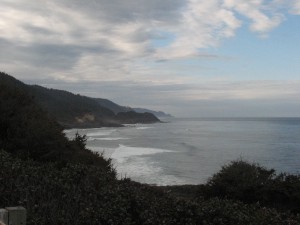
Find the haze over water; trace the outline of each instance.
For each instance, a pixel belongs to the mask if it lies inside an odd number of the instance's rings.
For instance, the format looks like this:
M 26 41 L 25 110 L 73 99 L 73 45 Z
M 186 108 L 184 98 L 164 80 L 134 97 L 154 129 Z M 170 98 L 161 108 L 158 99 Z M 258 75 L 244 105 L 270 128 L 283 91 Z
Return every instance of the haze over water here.
M 188 184 L 196 184 L 203 183 L 225 164 L 237 159 L 243 159 L 252 162 L 256 162 L 268 168 L 273 168 L 280 172 L 296 173 L 300 171 L 300 118 L 227 118 L 201 119 L 197 118 L 183 119 L 170 118 L 167 123 L 129 125 L 121 128 L 72 129 L 66 131 L 67 137 L 73 137 L 77 130 L 81 134 L 86 134 L 88 138 L 87 147 L 94 151 L 103 152 L 106 157 L 111 157 L 120 177 L 128 177 L 133 180 L 145 183 L 161 185 Z

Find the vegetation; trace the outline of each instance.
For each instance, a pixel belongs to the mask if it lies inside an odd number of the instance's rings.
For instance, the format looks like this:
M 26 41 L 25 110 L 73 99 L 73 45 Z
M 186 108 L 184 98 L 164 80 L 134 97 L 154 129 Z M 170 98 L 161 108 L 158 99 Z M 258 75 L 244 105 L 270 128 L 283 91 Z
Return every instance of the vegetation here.
M 36 102 L 54 118 L 61 123 L 64 127 L 91 127 L 98 126 L 96 127 L 107 126 L 121 126 L 117 121 L 112 121 L 115 115 L 112 111 L 107 108 L 103 107 L 94 100 L 94 99 L 80 95 L 76 95 L 66 91 L 52 89 L 48 89 L 40 86 L 35 85 L 33 86 L 29 86 L 29 90 L 31 94 L 35 97 Z
M 111 110 L 116 114 L 120 112 L 125 112 L 132 111 L 132 108 L 124 106 L 121 106 L 107 99 L 98 98 L 94 99 L 102 106 L 107 108 Z
M 126 179 L 118 181 L 115 177 L 98 167 L 79 164 L 69 164 L 59 168 L 55 162 L 41 163 L 30 160 L 19 160 L 4 151 L 0 151 L 0 163 L 1 167 L 0 176 L 0 207 L 16 205 L 22 205 L 28 209 L 28 224 L 44 225 L 71 224 L 85 224 L 89 225 L 98 224 L 180 224 L 253 224 L 258 225 L 281 224 L 300 224 L 300 218 L 288 213 L 281 213 L 273 209 L 264 208 L 257 204 L 248 205 L 237 201 L 217 198 L 205 199 L 199 198 L 192 200 L 179 199 L 156 187 L 140 184 Z
M 111 101 L 106 99 L 96 98 L 95 100 L 102 106 L 107 108 L 111 110 L 116 114 L 120 113 L 121 112 L 128 112 L 133 111 L 139 113 L 146 113 L 144 112 L 150 113 L 157 117 L 171 117 L 171 115 L 169 114 L 167 114 L 161 111 L 157 111 L 141 108 L 132 108 L 128 106 L 121 106 Z
M 42 110 L 19 82 L 10 81 L 4 82 L 0 79 L 0 197 L 0 208 L 20 205 L 26 207 L 28 214 L 28 225 L 56 225 L 69 224 L 76 225 L 111 224 L 129 225 L 156 224 L 243 225 L 250 224 L 257 225 L 282 224 L 293 225 L 300 224 L 299 208 L 300 184 L 300 176 L 282 174 L 276 175 L 274 170 L 268 170 L 258 165 L 239 161 L 235 162 L 223 167 L 221 171 L 213 176 L 207 184 L 196 186 L 158 187 L 133 182 L 129 179 L 117 180 L 111 161 L 86 149 L 86 137 L 76 134 L 74 140 L 68 140 L 62 132 L 62 127 Z
M 54 161 L 58 163 L 64 164 L 68 162 L 77 162 L 91 165 L 92 164 L 112 170 L 110 162 L 98 156 L 94 153 L 87 149 L 82 144 L 83 140 L 80 141 L 80 137 L 77 137 L 74 141 L 69 141 L 62 132 L 62 127 L 55 121 L 47 116 L 47 114 L 35 103 L 33 98 L 24 89 L 20 88 L 20 83 L 14 81 L 10 83 L 4 82 L 0 82 L 0 149 L 4 149 L 14 155 L 23 159 L 32 159 L 40 161 Z
M 199 194 L 207 198 L 214 197 L 236 199 L 234 200 L 239 200 L 245 203 L 254 203 L 258 202 L 262 205 L 269 207 L 276 208 L 283 211 L 290 211 L 294 213 L 300 213 L 300 175 L 291 175 L 282 173 L 277 176 L 273 169 L 269 170 L 256 164 L 252 164 L 244 161 L 234 161 L 228 165 L 224 166 L 219 173 L 215 174 L 208 182 L 206 185 L 202 185 L 200 188 Z
M 153 114 L 145 112 L 146 113 L 139 113 L 132 111 L 128 111 L 130 112 L 121 112 L 117 113 L 116 117 L 118 121 L 122 121 L 123 124 L 133 124 L 138 123 L 142 121 L 144 123 L 148 123 L 159 122 L 159 118 L 158 120 Z
M 112 110 L 120 109 L 124 108 L 126 112 L 130 110 L 113 103 L 109 100 L 92 98 L 75 94 L 65 91 L 45 88 L 37 85 L 27 85 L 4 73 L 0 73 L 0 83 L 5 86 L 14 87 L 25 92 L 30 96 L 34 96 L 34 101 L 45 111 L 47 112 L 49 116 L 55 119 L 58 123 L 67 128 L 105 127 L 120 127 L 124 123 L 151 123 L 160 121 L 155 116 L 151 114 L 137 113 L 133 112 L 125 113 L 124 116 L 117 116 Z

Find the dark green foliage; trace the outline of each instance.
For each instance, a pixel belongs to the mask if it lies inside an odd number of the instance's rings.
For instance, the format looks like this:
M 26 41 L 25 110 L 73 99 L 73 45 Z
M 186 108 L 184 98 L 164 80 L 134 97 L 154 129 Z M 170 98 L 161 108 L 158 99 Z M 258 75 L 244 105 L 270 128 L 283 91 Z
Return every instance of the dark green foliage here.
M 45 156 L 48 159 L 53 159 L 61 157 L 61 153 L 60 149 L 66 149 L 67 142 L 61 133 L 61 127 L 54 121 L 48 119 L 46 115 L 33 101 L 33 99 L 20 89 L 16 87 L 10 87 L 0 83 L 0 123 L 1 127 L 0 148 L 5 149 L 22 157 L 37 158 L 42 160 Z
M 75 138 L 73 140 L 77 145 L 78 146 L 82 149 L 85 149 L 86 145 L 87 138 L 86 135 L 81 135 L 77 132 L 76 131 Z
M 242 201 L 246 203 L 252 203 L 259 202 L 263 205 L 276 208 L 282 210 L 289 210 L 296 213 L 300 213 L 300 176 L 283 174 L 276 175 L 275 170 L 269 170 L 256 164 L 252 164 L 244 161 L 235 161 L 225 166 L 219 172 L 212 177 L 206 185 L 202 185 L 200 189 L 200 194 L 208 198 L 216 196 L 218 197 L 234 199 Z
M 161 111 L 157 111 L 141 108 L 133 108 L 134 111 L 138 113 L 146 113 L 144 112 L 150 113 L 156 116 L 157 117 L 172 117 L 172 115 L 168 114 L 164 113 L 166 112 Z
M 41 163 L 28 160 L 22 160 L 14 158 L 4 151 L 0 151 L 0 207 L 22 205 L 28 209 L 28 225 L 57 225 L 61 224 L 84 225 L 109 224 L 136 225 L 151 224 L 155 225 L 166 224 L 189 224 L 242 225 L 250 224 L 257 225 L 264 225 L 275 224 L 279 225 L 288 224 L 293 225 L 300 224 L 300 219 L 289 214 L 279 213 L 275 210 L 262 208 L 258 205 L 249 205 L 229 200 L 223 200 L 215 198 L 207 200 L 201 199 L 190 201 L 181 200 L 169 195 L 158 187 L 153 187 L 133 182 L 127 179 L 119 181 L 101 168 L 79 164 L 68 164 L 64 167 L 58 167 L 56 163 Z
M 98 127 L 118 127 L 122 126 L 122 123 L 144 123 L 142 122 L 151 123 L 159 121 L 153 114 L 147 115 L 136 113 L 126 115 L 126 122 L 123 117 L 119 118 L 113 111 L 109 109 L 112 105 L 113 110 L 116 107 L 122 107 L 106 99 L 98 99 L 74 94 L 66 91 L 46 88 L 36 85 L 27 85 L 15 79 L 7 74 L 0 72 L 0 83 L 3 85 L 20 89 L 29 95 L 34 97 L 34 101 L 45 111 L 60 124 L 66 128 L 75 128 Z
M 202 224 L 227 225 L 300 225 L 300 217 L 291 215 L 288 213 L 280 213 L 273 209 L 262 207 L 258 204 L 254 204 L 250 205 L 240 202 L 226 199 L 213 198 L 206 200 L 201 200 L 198 202 L 199 206 L 200 214 L 205 217 L 205 222 Z
M 260 196 L 261 202 L 268 206 L 271 206 L 279 209 L 286 210 L 290 210 L 296 213 L 300 213 L 300 175 L 292 175 L 281 173 L 268 182 L 263 188 Z
M 24 84 L 7 75 L 0 73 L 0 148 L 12 153 L 17 156 L 24 159 L 28 158 L 40 161 L 51 161 L 60 162 L 62 165 L 68 162 L 76 162 L 96 165 L 105 168 L 109 171 L 114 171 L 109 160 L 107 160 L 85 148 L 85 138 L 78 135 L 73 141 L 69 141 L 62 132 L 62 127 L 52 119 L 48 117 L 46 113 L 35 103 L 34 98 L 30 96 L 24 88 Z
M 170 186 L 159 186 L 161 189 L 167 192 L 171 195 L 181 199 L 193 200 L 194 199 L 198 196 L 199 190 L 199 185 L 172 185 Z
M 159 122 L 159 118 L 158 120 L 153 114 L 149 113 L 138 113 L 133 111 L 129 111 L 127 112 L 121 112 L 117 113 L 116 118 L 116 119 L 122 123 L 129 123 L 127 124 L 136 123 L 148 123 Z
M 96 211 L 90 206 L 103 208 L 106 206 L 101 203 L 109 203 L 107 198 L 106 202 L 101 202 L 101 199 L 106 198 L 106 193 L 102 191 L 104 184 L 107 191 L 115 180 L 114 176 L 101 168 L 93 166 L 88 166 L 81 164 L 69 164 L 64 167 L 57 167 L 57 163 L 41 163 L 30 161 L 24 161 L 13 158 L 3 151 L 0 154 L 0 163 L 1 167 L 0 176 L 0 207 L 16 205 L 23 205 L 28 211 L 28 224 L 70 224 L 78 220 L 75 224 L 80 224 L 84 219 L 88 220 L 85 224 L 97 224 L 88 222 L 89 216 Z M 97 205 L 96 202 L 100 203 Z
M 222 197 L 231 196 L 237 199 L 243 198 L 244 201 L 249 203 L 257 200 L 255 198 L 257 190 L 264 186 L 269 179 L 274 175 L 274 170 L 267 170 L 257 165 L 248 163 L 243 161 L 235 161 L 230 164 L 222 167 L 221 171 L 216 174 L 210 179 L 206 185 L 208 188 L 207 192 L 211 192 L 212 195 Z
M 41 107 L 49 113 L 51 117 L 55 118 L 58 121 L 65 127 L 90 127 L 113 126 L 119 126 L 121 125 L 111 119 L 116 115 L 112 111 L 104 107 L 97 103 L 94 99 L 80 95 L 76 95 L 66 91 L 52 89 L 48 89 L 40 86 L 35 85 L 33 86 L 28 86 L 28 91 L 34 96 L 36 101 L 41 105 Z
M 116 114 L 120 112 L 125 112 L 132 111 L 132 108 L 123 106 L 121 106 L 107 99 L 98 98 L 94 99 L 102 106 L 107 108 L 111 110 Z

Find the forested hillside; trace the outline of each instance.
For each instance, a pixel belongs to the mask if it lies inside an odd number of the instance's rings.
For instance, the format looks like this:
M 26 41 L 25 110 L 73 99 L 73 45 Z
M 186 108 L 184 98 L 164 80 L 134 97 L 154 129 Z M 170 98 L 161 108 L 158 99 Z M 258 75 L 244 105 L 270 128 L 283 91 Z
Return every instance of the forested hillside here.
M 91 98 L 75 94 L 65 91 L 52 89 L 48 89 L 40 86 L 34 85 L 29 88 L 30 93 L 34 96 L 36 101 L 54 118 L 61 124 L 66 127 L 99 127 L 120 126 L 120 123 L 114 119 L 115 115 L 111 110 L 102 106 L 96 102 Z
M 35 102 L 33 97 L 26 92 L 26 89 L 23 88 L 23 84 L 11 78 L 4 80 L 0 79 L 0 149 L 3 149 L 20 158 L 25 159 L 32 159 L 40 161 L 50 161 L 62 163 L 73 162 L 79 162 L 89 164 L 96 164 L 105 167 L 110 167 L 109 162 L 98 156 L 85 148 L 84 142 L 84 138 L 78 135 L 73 141 L 69 141 L 62 132 L 63 127 L 54 120 Z
M 62 90 L 50 89 L 36 85 L 27 85 L 4 73 L 0 73 L 0 82 L 4 85 L 15 86 L 30 96 L 33 96 L 35 102 L 54 119 L 65 128 L 81 128 L 122 126 L 125 123 L 143 123 L 151 123 L 160 121 L 154 116 L 149 116 L 149 114 L 137 113 L 132 113 L 126 114 L 126 117 L 122 117 L 116 116 L 115 112 L 106 107 L 101 105 L 97 99 L 92 98 L 75 94 Z M 106 102 L 108 106 L 122 107 L 108 100 L 106 101 L 102 100 L 101 102 Z
M 156 116 L 157 117 L 172 117 L 172 115 L 170 114 L 168 114 L 162 111 L 157 111 L 141 108 L 133 108 L 134 111 L 138 113 L 146 113 L 144 112 L 150 113 Z
M 134 108 L 127 106 L 121 106 L 111 101 L 106 99 L 96 98 L 97 102 L 101 105 L 111 110 L 116 114 L 122 112 L 126 112 L 133 111 L 137 113 L 150 113 L 157 117 L 172 117 L 171 115 L 164 112 L 160 111 L 151 110 L 143 108 Z
M 129 107 L 121 106 L 107 99 L 96 98 L 95 100 L 102 106 L 103 106 L 111 110 L 116 114 L 120 112 L 125 112 L 132 111 L 133 109 Z

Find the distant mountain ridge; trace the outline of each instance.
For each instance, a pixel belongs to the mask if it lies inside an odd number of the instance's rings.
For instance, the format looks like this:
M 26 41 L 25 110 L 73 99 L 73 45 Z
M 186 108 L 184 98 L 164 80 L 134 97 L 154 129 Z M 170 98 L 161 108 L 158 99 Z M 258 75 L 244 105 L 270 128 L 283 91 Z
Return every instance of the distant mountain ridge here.
M 96 101 L 101 105 L 111 110 L 116 114 L 121 112 L 125 112 L 134 111 L 138 113 L 150 113 L 156 116 L 157 117 L 171 117 L 173 116 L 162 111 L 156 111 L 148 109 L 142 108 L 134 108 L 127 106 L 121 106 L 109 100 L 100 98 L 96 98 Z
M 16 86 L 24 90 L 32 96 L 33 96 L 35 101 L 53 118 L 63 126 L 67 128 L 80 128 L 103 127 L 114 127 L 121 126 L 125 123 L 150 123 L 159 122 L 159 119 L 151 113 L 142 113 L 132 112 L 129 110 L 122 110 L 124 107 L 118 105 L 107 99 L 99 99 L 73 94 L 73 93 L 61 90 L 51 89 L 36 85 L 28 85 L 7 74 L 0 72 L 0 80 L 1 84 L 5 84 L 12 87 Z
M 134 111 L 138 113 L 145 113 L 145 112 L 153 114 L 157 117 L 174 117 L 170 114 L 168 114 L 162 111 L 156 111 L 148 109 L 140 108 L 133 108 Z
M 109 109 L 115 113 L 116 114 L 122 112 L 126 112 L 133 111 L 133 109 L 129 107 L 123 106 L 121 106 L 107 99 L 97 98 L 95 98 L 95 99 L 100 105 Z

